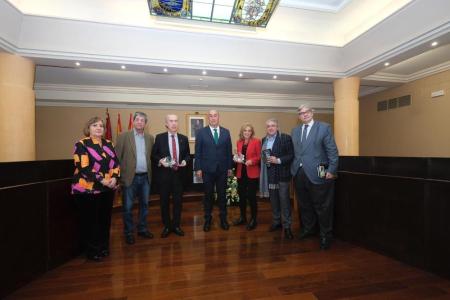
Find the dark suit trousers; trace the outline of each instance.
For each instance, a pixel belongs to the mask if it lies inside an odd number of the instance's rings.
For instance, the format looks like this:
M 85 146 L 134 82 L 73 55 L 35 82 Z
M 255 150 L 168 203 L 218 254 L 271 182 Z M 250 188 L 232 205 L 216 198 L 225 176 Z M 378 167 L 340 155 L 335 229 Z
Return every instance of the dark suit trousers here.
M 214 201 L 214 192 L 217 191 L 217 199 L 220 211 L 220 216 L 221 220 L 226 219 L 227 215 L 226 200 L 227 172 L 227 171 L 217 171 L 213 173 L 203 172 L 203 182 L 205 191 L 204 204 L 205 220 L 210 220 Z
M 257 207 L 256 194 L 258 186 L 259 179 L 252 179 L 247 177 L 247 174 L 242 174 L 242 177 L 238 181 L 239 204 L 242 218 L 246 218 L 246 210 L 247 204 L 248 202 L 250 207 L 251 213 L 251 218 L 256 220 L 257 214 Z
M 112 205 L 114 196 L 114 191 L 98 193 L 96 194 L 74 194 L 75 201 L 79 211 L 80 237 L 81 246 L 87 255 L 96 255 L 103 250 L 109 250 L 111 218 Z
M 162 220 L 165 227 L 172 228 L 179 227 L 180 225 L 182 206 L 182 202 L 183 184 L 181 176 L 180 171 L 168 170 L 168 175 L 160 184 L 160 203 Z M 172 195 L 173 203 L 173 219 L 171 222 L 170 211 L 170 195 Z
M 330 180 L 323 184 L 314 184 L 309 180 L 304 171 L 303 168 L 300 167 L 294 179 L 298 199 L 299 213 L 299 217 L 301 221 L 301 230 L 309 233 L 314 232 L 317 221 L 318 223 L 321 237 L 329 238 L 332 236 L 333 222 L 334 198 L 334 180 Z

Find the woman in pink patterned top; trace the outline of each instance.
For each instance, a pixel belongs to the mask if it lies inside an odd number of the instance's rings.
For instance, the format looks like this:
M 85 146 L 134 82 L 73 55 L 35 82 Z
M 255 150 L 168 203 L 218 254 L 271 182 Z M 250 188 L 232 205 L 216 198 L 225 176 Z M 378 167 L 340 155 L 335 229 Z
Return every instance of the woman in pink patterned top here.
M 87 122 L 83 132 L 86 137 L 76 143 L 74 151 L 74 159 L 75 169 L 72 182 L 72 193 L 79 209 L 80 221 L 80 234 L 82 246 L 89 260 L 99 261 L 104 257 L 109 256 L 109 243 L 112 205 L 115 191 L 120 173 L 119 163 L 112 142 L 103 138 L 104 128 L 104 122 L 98 117 L 94 117 Z

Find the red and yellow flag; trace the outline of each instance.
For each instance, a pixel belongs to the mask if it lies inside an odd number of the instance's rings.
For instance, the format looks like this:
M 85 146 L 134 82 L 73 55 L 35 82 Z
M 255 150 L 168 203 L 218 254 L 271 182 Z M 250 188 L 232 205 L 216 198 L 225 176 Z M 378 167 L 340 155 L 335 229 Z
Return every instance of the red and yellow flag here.
M 116 134 L 117 136 L 121 134 L 120 133 L 122 132 L 122 126 L 121 122 L 120 113 L 118 113 L 118 118 L 116 130 Z
M 129 122 L 128 127 L 128 131 L 130 131 L 133 127 L 132 117 L 132 113 L 130 113 Z
M 110 117 L 108 109 L 106 111 L 106 120 L 105 137 L 106 139 L 111 140 L 112 138 L 112 133 Z

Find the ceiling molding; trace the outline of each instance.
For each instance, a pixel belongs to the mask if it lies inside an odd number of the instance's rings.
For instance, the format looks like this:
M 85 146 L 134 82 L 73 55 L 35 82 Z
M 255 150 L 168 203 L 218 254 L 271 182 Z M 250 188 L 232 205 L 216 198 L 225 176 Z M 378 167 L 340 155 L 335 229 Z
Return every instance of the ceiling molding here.
M 445 71 L 450 70 L 450 60 L 441 64 L 427 68 L 411 74 L 405 75 L 396 74 L 380 72 L 363 78 L 369 80 L 384 81 L 402 83 L 406 83 L 423 78 Z
M 130 108 L 137 109 L 148 108 L 169 110 L 173 109 L 191 111 L 207 111 L 214 107 L 220 107 L 220 111 L 241 112 L 269 112 L 276 113 L 280 112 L 285 113 L 297 114 L 297 110 L 290 108 L 281 108 L 277 107 L 273 108 L 236 108 L 224 106 L 200 105 L 179 105 L 175 104 L 171 105 L 165 105 L 149 103 L 142 104 L 130 103 L 99 102 L 85 101 L 64 101 L 46 100 L 40 99 L 42 100 L 36 100 L 36 106 L 41 107 L 95 107 L 128 109 Z M 314 112 L 321 114 L 332 114 L 335 112 L 331 109 L 317 108 Z
M 383 65 L 385 61 L 390 61 L 392 64 L 396 62 L 391 59 L 419 47 L 432 41 L 443 35 L 444 35 L 450 32 L 450 21 L 437 27 L 432 30 L 420 35 L 397 46 L 392 49 L 387 51 L 382 54 L 372 58 L 368 60 L 363 63 L 353 67 L 345 71 L 345 76 L 348 77 L 356 75 L 361 73 L 374 67 Z
M 367 90 L 359 93 L 359 98 L 372 94 L 380 92 L 385 90 L 389 88 L 390 87 L 374 87 L 372 88 Z
M 7 52 L 12 53 L 17 53 L 17 47 L 8 41 L 4 39 L 4 38 L 0 36 L 0 48 Z
M 73 103 L 111 103 L 119 104 L 124 103 L 136 105 L 164 105 L 168 106 L 175 105 L 204 106 L 206 107 L 217 106 L 233 108 L 270 109 L 286 109 L 295 110 L 300 104 L 307 104 L 316 109 L 332 110 L 334 105 L 334 101 L 333 97 L 310 95 L 302 95 L 258 93 L 248 93 L 213 91 L 185 90 L 163 89 L 104 86 L 90 86 L 70 85 L 48 84 L 35 84 L 36 100 L 52 101 L 52 103 L 64 102 Z

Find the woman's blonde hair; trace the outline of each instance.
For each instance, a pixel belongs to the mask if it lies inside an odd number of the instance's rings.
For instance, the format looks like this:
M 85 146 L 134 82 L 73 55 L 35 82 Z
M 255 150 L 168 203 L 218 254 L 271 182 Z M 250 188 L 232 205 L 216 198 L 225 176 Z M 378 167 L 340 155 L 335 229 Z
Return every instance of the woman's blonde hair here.
M 99 122 L 97 121 L 101 121 L 104 127 L 104 123 L 103 120 L 99 117 L 95 116 L 88 120 L 83 129 L 83 134 L 87 137 L 91 136 L 90 135 L 90 132 L 89 127 L 93 124 Z
M 239 134 L 239 139 L 245 139 L 243 135 L 244 130 L 248 127 L 251 129 L 252 133 L 250 137 L 251 138 L 255 135 L 255 131 L 253 125 L 247 122 L 248 123 L 245 123 L 241 126 Z

